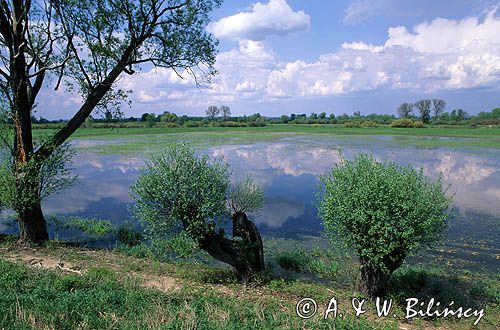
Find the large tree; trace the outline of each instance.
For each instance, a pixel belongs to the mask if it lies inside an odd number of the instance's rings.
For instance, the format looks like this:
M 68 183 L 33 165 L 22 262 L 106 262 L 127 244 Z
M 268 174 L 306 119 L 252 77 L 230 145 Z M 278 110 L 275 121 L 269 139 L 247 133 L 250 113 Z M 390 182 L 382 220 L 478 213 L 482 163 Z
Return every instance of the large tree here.
M 446 102 L 444 100 L 440 99 L 433 99 L 432 101 L 433 107 L 434 119 L 436 119 L 443 113 L 446 106 Z
M 49 0 L 0 0 L 0 79 L 1 99 L 7 106 L 13 125 L 12 171 L 18 180 L 17 192 L 26 202 L 17 211 L 19 219 L 21 241 L 41 243 L 49 239 L 37 189 L 25 185 L 39 185 L 35 180 L 24 180 L 25 177 L 39 177 L 38 173 L 47 159 L 79 128 L 93 111 L 116 112 L 128 92 L 118 88 L 117 79 L 124 73 L 132 75 L 145 63 L 158 67 L 173 69 L 178 75 L 189 74 L 194 75 L 197 81 L 210 78 L 214 73 L 216 42 L 205 28 L 209 21 L 209 11 L 220 5 L 221 0 Z M 73 117 L 56 133 L 37 147 L 33 143 L 31 119 L 38 95 L 45 84 L 46 76 L 54 75 L 53 83 L 56 89 L 63 85 L 82 94 L 82 103 L 75 111 Z
M 424 124 L 428 124 L 430 122 L 431 104 L 432 101 L 429 99 L 423 99 L 416 102 L 415 101 L 415 106 L 418 110 L 420 114 L 421 119 Z
M 229 106 L 224 105 L 220 107 L 220 113 L 222 114 L 224 122 L 225 121 L 229 119 L 231 115 L 231 111 Z
M 218 107 L 213 105 L 212 105 L 207 108 L 206 113 L 207 117 L 211 120 L 215 120 L 216 116 L 219 115 L 220 111 Z
M 397 111 L 400 118 L 410 118 L 412 114 L 414 105 L 411 103 L 403 103 L 398 107 Z

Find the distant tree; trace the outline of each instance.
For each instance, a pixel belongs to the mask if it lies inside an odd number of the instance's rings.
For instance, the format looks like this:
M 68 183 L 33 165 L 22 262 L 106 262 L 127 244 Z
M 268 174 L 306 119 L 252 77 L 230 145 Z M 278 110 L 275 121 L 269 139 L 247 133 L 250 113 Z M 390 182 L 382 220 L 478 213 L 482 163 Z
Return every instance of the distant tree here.
M 323 120 L 326 119 L 326 113 L 325 112 L 321 112 L 318 117 L 318 118 Z
M 111 122 L 113 119 L 113 113 L 110 111 L 105 111 L 104 114 L 104 120 L 107 122 Z
M 414 105 L 411 103 L 403 103 L 398 107 L 397 111 L 400 118 L 410 118 L 412 115 Z
M 280 117 L 281 123 L 287 124 L 285 123 L 288 123 L 290 119 L 287 115 L 283 115 Z
M 318 119 L 318 115 L 316 113 L 312 112 L 309 118 L 312 120 L 314 120 Z
M 218 107 L 213 105 L 210 105 L 206 111 L 206 114 L 209 119 L 213 121 L 219 115 L 220 111 Z
M 348 115 L 345 113 L 343 113 L 343 114 L 337 117 L 337 119 L 338 123 L 343 124 L 344 122 L 349 121 L 349 115 Z
M 336 118 L 334 114 L 333 113 L 329 115 L 329 119 L 331 120 L 335 120 L 335 118 Z
M 143 113 L 141 116 L 140 120 L 144 122 L 148 120 L 147 119 L 150 114 L 148 113 Z
M 259 119 L 262 119 L 262 117 L 260 113 L 257 113 L 250 115 L 248 118 L 249 121 L 255 121 Z
M 356 111 L 353 113 L 353 117 L 356 119 L 357 118 L 361 118 L 362 116 L 360 111 Z
M 153 127 L 155 124 L 154 123 L 156 119 L 156 115 L 153 113 L 151 113 L 146 116 L 146 122 L 148 127 Z
M 462 109 L 454 109 L 456 110 L 452 110 L 450 114 L 450 119 L 454 121 L 459 122 L 467 119 L 470 117 L 468 113 Z
M 220 107 L 220 113 L 222 114 L 223 118 L 224 121 L 228 120 L 231 115 L 231 111 L 229 106 L 224 105 Z
M 319 207 L 324 226 L 333 239 L 339 239 L 357 251 L 360 263 L 359 290 L 371 298 L 383 296 L 386 291 L 389 280 L 393 272 L 400 267 L 411 251 L 437 241 L 447 224 L 451 199 L 443 188 L 441 178 L 435 181 L 425 176 L 422 170 L 416 170 L 409 166 L 403 166 L 390 161 L 378 162 L 372 155 L 359 154 L 352 160 L 344 160 L 334 166 L 332 170 L 321 178 L 324 185 L 319 195 Z
M 90 117 L 87 117 L 84 123 L 85 128 L 92 128 L 94 120 L 92 116 L 88 116 Z
M 296 115 L 292 113 L 290 116 L 290 120 L 293 121 L 296 119 Z
M 165 111 L 160 117 L 160 121 L 163 122 L 167 122 L 172 123 L 177 122 L 178 118 L 178 116 L 174 113 L 168 112 L 170 111 Z
M 262 189 L 249 178 L 239 183 L 231 189 L 229 166 L 221 158 L 212 160 L 207 155 L 197 156 L 192 148 L 183 144 L 175 144 L 170 146 L 161 154 L 147 161 L 132 189 L 135 203 L 133 211 L 136 216 L 145 226 L 148 236 L 153 239 L 169 239 L 173 237 L 186 237 L 217 260 L 227 263 L 234 267 L 243 282 L 249 281 L 251 275 L 264 270 L 263 246 L 260 234 L 256 226 L 247 217 L 247 213 L 258 211 L 264 204 L 264 195 Z M 221 226 L 228 222 L 232 221 L 232 237 L 228 237 Z
M 446 106 L 446 102 L 444 100 L 440 99 L 433 99 L 432 101 L 433 107 L 434 119 L 436 119 L 443 113 Z
M 421 119 L 424 124 L 428 124 L 430 121 L 431 105 L 432 101 L 429 99 L 423 99 L 416 102 L 415 101 L 415 106 L 418 110 L 420 114 Z

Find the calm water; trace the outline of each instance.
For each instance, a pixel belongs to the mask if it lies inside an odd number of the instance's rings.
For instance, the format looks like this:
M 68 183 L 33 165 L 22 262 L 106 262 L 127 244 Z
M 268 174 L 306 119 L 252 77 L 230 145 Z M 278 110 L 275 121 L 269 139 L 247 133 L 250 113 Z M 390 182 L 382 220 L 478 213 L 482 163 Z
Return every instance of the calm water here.
M 384 143 L 388 138 L 372 139 L 368 141 L 364 138 L 340 139 L 320 137 L 294 137 L 263 143 L 207 147 L 200 150 L 214 157 L 222 156 L 231 165 L 233 181 L 250 173 L 264 188 L 266 199 L 265 208 L 253 219 L 263 234 L 278 237 L 305 239 L 309 236 L 320 236 L 322 228 L 315 205 L 315 193 L 319 184 L 318 176 L 332 167 L 341 158 L 339 149 L 347 159 L 359 152 L 371 152 L 379 159 L 388 158 L 402 164 L 411 164 L 416 167 L 423 167 L 426 175 L 436 177 L 441 174 L 446 185 L 451 184 L 450 191 L 455 194 L 455 206 L 458 212 L 446 234 L 447 249 L 458 249 L 461 255 L 466 254 L 468 258 L 498 269 L 500 257 L 500 151 L 492 149 L 449 149 L 445 148 L 423 149 Z M 80 152 L 75 158 L 73 166 L 80 179 L 80 184 L 45 202 L 44 207 L 45 213 L 61 216 L 81 216 L 108 219 L 117 224 L 132 220 L 128 211 L 130 186 L 137 178 L 138 170 L 143 164 L 143 155 L 103 155 Z M 88 147 L 96 144 L 111 142 L 75 140 L 75 147 Z M 7 225 L 0 224 L 0 231 L 10 231 Z

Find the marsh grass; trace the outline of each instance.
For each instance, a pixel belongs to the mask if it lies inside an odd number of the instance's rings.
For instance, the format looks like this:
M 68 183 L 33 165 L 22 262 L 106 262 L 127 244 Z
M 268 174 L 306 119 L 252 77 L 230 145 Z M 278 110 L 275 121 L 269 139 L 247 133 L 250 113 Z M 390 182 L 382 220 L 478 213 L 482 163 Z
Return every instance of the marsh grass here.
M 274 140 L 301 135 L 332 137 L 340 139 L 361 136 L 365 139 L 375 136 L 393 136 L 392 140 L 383 142 L 398 145 L 409 145 L 423 148 L 448 147 L 469 147 L 500 148 L 500 130 L 497 126 L 492 128 L 484 127 L 473 129 L 465 127 L 437 127 L 419 129 L 409 128 L 393 128 L 386 126 L 363 128 L 347 128 L 336 125 L 290 125 L 280 124 L 261 127 L 231 128 L 227 127 L 171 128 L 131 128 L 109 129 L 81 128 L 74 134 L 73 138 L 79 139 L 98 140 L 104 142 L 90 147 L 80 147 L 83 151 L 111 154 L 120 154 L 135 153 L 139 150 L 146 150 L 154 152 L 162 149 L 166 143 L 186 141 L 196 145 L 211 145 L 253 143 Z M 54 131 L 49 129 L 43 130 L 34 130 L 35 139 L 40 139 L 52 135 Z

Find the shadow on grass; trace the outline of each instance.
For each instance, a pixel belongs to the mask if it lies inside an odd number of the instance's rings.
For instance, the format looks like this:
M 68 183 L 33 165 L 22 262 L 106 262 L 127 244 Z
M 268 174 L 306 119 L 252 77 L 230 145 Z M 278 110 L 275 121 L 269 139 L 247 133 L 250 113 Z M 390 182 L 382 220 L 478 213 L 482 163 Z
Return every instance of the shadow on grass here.
M 455 306 L 461 306 L 475 308 L 483 308 L 487 305 L 498 304 L 500 301 L 500 291 L 495 283 L 497 281 L 491 278 L 487 279 L 481 279 L 477 273 L 467 272 L 459 274 L 447 274 L 440 270 L 416 268 L 407 268 L 398 271 L 391 277 L 387 296 L 401 304 L 405 304 L 405 299 L 412 298 L 416 298 L 420 301 L 429 301 L 433 298 L 443 306 L 447 305 L 453 301 Z

